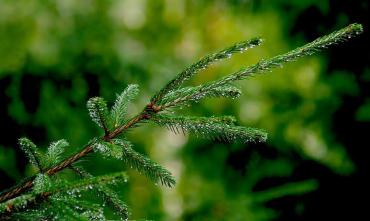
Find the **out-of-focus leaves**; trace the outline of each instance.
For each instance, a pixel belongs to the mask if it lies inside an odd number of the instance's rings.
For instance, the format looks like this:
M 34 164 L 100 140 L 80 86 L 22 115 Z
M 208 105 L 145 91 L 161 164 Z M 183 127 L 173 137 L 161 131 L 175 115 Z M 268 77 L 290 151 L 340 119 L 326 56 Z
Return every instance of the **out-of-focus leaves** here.
M 365 103 L 357 110 L 356 115 L 356 119 L 359 121 L 370 121 L 370 101 L 368 101 Z
M 16 160 L 16 155 L 13 149 L 5 148 L 0 146 L 0 170 L 5 173 L 10 177 L 16 180 L 19 179 L 20 179 L 21 176 L 16 166 L 17 158 Z

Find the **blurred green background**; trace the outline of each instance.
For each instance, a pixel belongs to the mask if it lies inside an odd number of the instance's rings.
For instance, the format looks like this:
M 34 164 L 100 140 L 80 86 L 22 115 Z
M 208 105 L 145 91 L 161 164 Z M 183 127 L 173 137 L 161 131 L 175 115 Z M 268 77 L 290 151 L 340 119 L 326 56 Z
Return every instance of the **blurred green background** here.
M 177 135 L 149 124 L 131 131 L 128 136 L 138 150 L 165 166 L 175 175 L 178 183 L 173 189 L 156 186 L 143 176 L 129 169 L 130 181 L 121 187 L 122 197 L 132 209 L 132 219 L 146 218 L 157 220 L 303 220 L 331 219 L 366 220 L 367 208 L 361 201 L 369 199 L 369 143 L 366 137 L 370 131 L 370 82 L 368 28 L 368 1 L 276 0 L 219 0 L 213 1 L 181 0 L 112 0 L 108 1 L 88 0 L 26 1 L 0 0 L 0 189 L 10 187 L 22 178 L 35 172 L 17 146 L 17 138 L 27 136 L 40 146 L 45 147 L 53 140 L 65 138 L 71 143 L 70 152 L 78 151 L 91 137 L 101 134 L 89 118 L 84 104 L 90 96 L 101 96 L 112 102 L 117 94 L 132 82 L 141 86 L 140 98 L 129 108 L 132 115 L 141 110 L 151 96 L 185 67 L 203 56 L 239 41 L 259 36 L 266 40 L 263 45 L 210 68 L 191 80 L 190 84 L 197 84 L 221 77 L 259 60 L 287 51 L 325 34 L 354 22 L 363 23 L 365 32 L 362 36 L 314 56 L 304 58 L 281 69 L 240 82 L 243 94 L 238 100 L 208 100 L 181 111 L 196 116 L 235 115 L 241 124 L 265 129 L 270 134 L 267 144 L 228 144 L 209 141 L 190 136 Z M 121 163 L 92 156 L 80 164 L 96 175 L 126 169 Z

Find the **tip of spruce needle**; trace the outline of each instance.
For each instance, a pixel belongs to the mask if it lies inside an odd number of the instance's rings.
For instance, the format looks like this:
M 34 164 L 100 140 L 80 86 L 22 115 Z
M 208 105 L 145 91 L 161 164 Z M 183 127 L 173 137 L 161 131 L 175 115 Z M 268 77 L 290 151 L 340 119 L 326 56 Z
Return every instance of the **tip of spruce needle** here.
M 358 35 L 362 33 L 363 32 L 363 28 L 362 24 L 356 23 L 349 25 L 348 28 L 350 33 L 356 35 Z

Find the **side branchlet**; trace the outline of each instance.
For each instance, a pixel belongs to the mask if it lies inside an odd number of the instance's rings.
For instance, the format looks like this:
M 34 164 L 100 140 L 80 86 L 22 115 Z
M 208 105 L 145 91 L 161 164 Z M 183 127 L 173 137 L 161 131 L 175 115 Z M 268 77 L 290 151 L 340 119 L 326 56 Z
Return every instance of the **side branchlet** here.
M 42 161 L 42 156 L 37 147 L 32 141 L 27 138 L 20 138 L 19 141 L 20 148 L 21 148 L 28 158 L 30 163 L 34 166 L 38 168 L 39 171 L 42 171 L 42 166 L 41 159 Z
M 93 97 L 88 100 L 87 104 L 87 108 L 89 112 L 89 114 L 91 118 L 97 125 L 103 129 L 104 129 L 105 134 L 108 134 L 109 132 L 110 121 L 109 114 L 106 102 L 103 98 L 99 97 Z

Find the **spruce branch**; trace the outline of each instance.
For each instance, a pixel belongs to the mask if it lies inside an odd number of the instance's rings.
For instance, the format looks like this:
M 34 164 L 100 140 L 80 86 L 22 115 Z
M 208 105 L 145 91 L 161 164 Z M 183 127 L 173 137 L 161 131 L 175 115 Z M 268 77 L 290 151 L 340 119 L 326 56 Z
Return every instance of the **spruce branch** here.
M 99 195 L 101 195 L 104 201 L 113 208 L 116 213 L 122 217 L 120 218 L 127 219 L 129 216 L 129 211 L 128 207 L 125 202 L 119 199 L 118 195 L 111 189 L 106 185 L 102 184 L 96 188 L 96 192 L 97 191 Z M 93 176 L 92 175 L 82 168 L 71 165 L 70 168 L 82 178 L 90 178 Z
M 329 46 L 337 44 L 348 40 L 362 33 L 364 28 L 359 24 L 351 24 L 351 25 L 327 35 L 318 38 L 312 42 L 284 54 L 275 56 L 275 57 L 265 60 L 261 60 L 255 65 L 248 67 L 226 77 L 218 81 L 218 83 L 210 83 L 207 85 L 212 85 L 211 88 L 216 86 L 220 84 L 223 84 L 238 80 L 241 80 L 250 75 L 255 74 L 263 73 L 270 70 L 274 68 L 282 67 L 282 65 L 289 62 L 294 61 L 301 57 L 311 55 L 324 49 L 328 48 Z
M 29 221 L 38 220 L 84 220 L 88 221 L 95 220 L 107 220 L 104 215 L 104 210 L 100 204 L 94 203 L 90 203 L 81 199 L 78 197 L 71 197 L 67 194 L 57 194 L 47 198 L 47 203 L 43 203 L 43 207 L 37 207 L 21 212 L 15 214 L 14 218 L 20 218 L 23 220 L 31 220 Z M 31 214 L 31 217 L 27 216 Z
M 33 192 L 37 194 L 44 192 L 50 188 L 52 184 L 50 177 L 42 173 L 40 173 L 36 175 L 36 177 L 33 181 L 34 184 L 33 188 Z
M 100 97 L 92 97 L 94 98 L 90 98 L 87 103 L 87 108 L 89 112 L 89 114 L 92 120 L 100 127 L 104 129 L 105 134 L 109 134 L 108 124 L 109 120 L 109 114 L 108 110 L 107 105 L 104 99 Z
M 127 207 L 126 203 L 119 199 L 119 198 L 116 192 L 115 192 L 111 189 L 105 185 L 102 185 L 97 188 L 98 194 L 102 196 L 104 201 L 109 205 L 112 207 L 116 214 L 120 216 L 121 218 L 126 219 L 128 218 L 130 214 L 128 206 Z
M 69 146 L 69 144 L 66 140 L 62 139 L 63 140 L 59 140 L 50 144 L 45 155 L 44 156 L 44 161 L 43 159 L 44 164 L 44 168 L 48 168 L 60 162 L 61 155 L 64 151 L 64 148 L 68 146 Z
M 42 157 L 40 153 L 38 152 L 37 147 L 32 141 L 27 138 L 21 138 L 20 137 L 19 142 L 20 147 L 27 156 L 31 164 L 37 167 L 39 171 L 42 171 L 42 165 L 41 161 Z
M 267 133 L 262 130 L 253 128 L 249 128 L 240 126 L 235 126 L 231 124 L 223 122 L 225 118 L 211 117 L 201 117 L 177 116 L 165 114 L 160 114 L 151 118 L 152 121 L 161 126 L 164 126 L 175 133 L 181 133 L 189 132 L 201 137 L 226 141 L 231 142 L 235 141 L 248 142 L 262 142 L 266 141 L 267 137 Z
M 115 172 L 117 173 L 112 173 L 110 174 L 93 177 L 94 176 L 83 179 L 77 181 L 69 182 L 60 181 L 52 185 L 50 189 L 46 189 L 48 193 L 49 192 L 54 193 L 60 192 L 73 191 L 70 193 L 81 191 L 87 191 L 92 189 L 101 185 L 114 184 L 118 183 L 116 182 L 121 182 L 126 183 L 128 179 L 128 177 L 125 172 Z
M 92 139 L 84 148 L 73 155 L 58 163 L 57 165 L 45 170 L 45 174 L 51 176 L 68 167 L 72 164 L 89 154 L 93 152 L 93 146 L 97 139 Z M 35 178 L 35 176 L 29 178 L 17 185 L 1 192 L 0 197 L 0 203 L 13 198 L 27 191 L 33 187 L 33 181 Z M 132 127 L 143 120 L 148 118 L 148 113 L 144 110 L 139 114 L 120 127 L 116 129 L 107 135 L 100 138 L 97 140 L 107 140 L 112 139 L 121 134 L 123 131 Z
M 204 97 L 211 90 L 218 88 L 236 81 L 242 80 L 249 76 L 267 72 L 275 68 L 282 67 L 282 65 L 289 62 L 294 61 L 301 57 L 311 55 L 328 47 L 345 41 L 354 37 L 362 33 L 363 29 L 361 24 L 352 24 L 351 25 L 325 36 L 318 38 L 312 42 L 281 55 L 278 55 L 272 58 L 265 60 L 261 60 L 256 64 L 240 70 L 236 72 L 218 80 L 200 85 L 195 88 L 192 92 L 185 96 L 179 98 L 172 102 L 169 102 L 160 106 L 164 109 L 169 107 L 173 107 L 182 103 L 196 99 L 199 97 Z
M 59 164 L 48 169 L 44 172 L 45 174 L 51 176 L 66 168 L 74 162 L 78 161 L 80 159 L 93 151 L 93 150 L 90 143 L 89 145 L 85 146 L 82 150 L 68 158 L 58 163 Z M 0 196 L 0 203 L 13 198 L 27 191 L 33 187 L 33 180 L 37 177 L 35 176 L 28 178 L 24 181 L 17 185 L 9 189 L 3 191 Z
M 175 78 L 156 94 L 141 112 L 129 120 L 123 121 L 126 105 L 131 99 L 129 95 L 125 97 L 121 94 L 118 98 L 110 114 L 103 98 L 92 98 L 86 103 L 91 117 L 104 131 L 104 135 L 89 142 L 83 149 L 69 157 L 58 162 L 54 161 L 49 168 L 42 171 L 42 162 L 34 144 L 27 139 L 20 139 L 21 147 L 26 153 L 32 164 L 36 165 L 45 177 L 37 176 L 30 177 L 16 186 L 2 192 L 0 196 L 0 209 L 8 214 L 14 212 L 14 203 L 23 208 L 30 202 L 37 203 L 49 197 L 51 193 L 58 194 L 58 189 L 49 188 L 45 185 L 37 186 L 39 181 L 46 180 L 42 178 L 52 176 L 75 163 L 87 155 L 96 151 L 95 145 L 99 142 L 106 142 L 121 146 L 123 150 L 122 157 L 127 163 L 154 180 L 168 186 L 174 185 L 175 181 L 169 172 L 154 162 L 134 151 L 129 141 L 114 139 L 121 134 L 143 122 L 152 121 L 160 125 L 168 127 L 176 132 L 181 131 L 193 132 L 201 136 L 222 139 L 229 141 L 265 141 L 266 133 L 257 129 L 235 126 L 235 119 L 228 117 L 215 118 L 181 117 L 166 115 L 158 113 L 172 107 L 184 104 L 190 101 L 197 101 L 202 98 L 215 96 L 230 97 L 238 97 L 239 91 L 229 84 L 252 75 L 266 72 L 303 56 L 310 55 L 331 45 L 339 43 L 356 36 L 362 32 L 362 26 L 358 24 L 352 24 L 345 28 L 323 37 L 289 52 L 266 60 L 262 60 L 255 65 L 250 66 L 218 80 L 186 89 L 180 88 L 183 82 L 218 60 L 226 58 L 233 54 L 261 44 L 261 39 L 256 39 L 235 45 L 218 53 L 208 56 L 186 69 Z M 110 177 L 100 177 L 103 181 L 96 178 L 87 179 L 75 185 L 75 188 L 81 188 L 89 184 L 89 181 L 102 182 Z M 41 189 L 51 191 L 39 193 L 39 191 L 26 193 L 34 186 L 41 191 Z M 55 159 L 60 156 L 58 147 L 54 150 L 50 150 Z M 64 189 L 73 188 L 74 183 L 66 183 Z M 114 129 L 110 128 L 112 121 L 114 122 Z M 63 192 L 61 186 L 59 192 Z M 115 122 L 118 118 L 119 123 Z M 50 185 L 54 187 L 59 185 Z M 113 115 L 116 120 L 112 119 Z
M 184 105 L 190 105 L 190 102 L 198 102 L 204 98 L 217 98 L 222 97 L 234 99 L 239 97 L 242 93 L 240 89 L 235 86 L 231 84 L 226 84 L 218 87 L 213 88 L 197 96 L 191 96 L 198 93 L 199 87 L 185 87 L 171 92 L 164 96 L 157 104 L 162 107 L 165 108 L 176 106 L 177 107 Z
M 164 95 L 173 90 L 176 90 L 181 84 L 187 80 L 192 77 L 200 71 L 206 68 L 213 63 L 223 59 L 230 58 L 233 54 L 238 53 L 242 53 L 247 50 L 259 45 L 263 42 L 261 38 L 253 38 L 253 39 L 241 42 L 238 43 L 230 47 L 213 54 L 206 56 L 190 66 L 183 71 L 178 75 L 156 94 L 152 97 L 151 102 L 154 104 L 161 99 Z
M 126 164 L 130 167 L 135 169 L 142 173 L 152 180 L 153 182 L 158 183 L 160 182 L 163 185 L 170 187 L 174 186 L 176 182 L 174 178 L 169 171 L 160 165 L 152 161 L 147 157 L 133 150 L 132 145 L 129 141 L 121 139 L 114 139 L 113 142 L 117 145 L 121 146 L 123 151 L 123 159 Z
M 280 68 L 286 63 L 294 61 L 301 57 L 311 55 L 328 47 L 348 40 L 362 33 L 363 29 L 361 24 L 352 24 L 351 25 L 327 35 L 322 37 L 318 38 L 312 42 L 281 55 L 278 55 L 269 59 L 261 60 L 256 64 L 240 70 L 221 79 L 199 86 L 197 92 L 183 99 L 191 99 L 194 97 L 201 96 L 214 88 L 215 88 L 237 81 L 245 79 L 246 77 L 270 71 L 275 68 Z
M 93 145 L 94 151 L 100 153 L 105 157 L 110 158 L 122 159 L 126 165 L 137 170 L 139 172 L 145 175 L 149 178 L 156 183 L 160 182 L 161 184 L 166 186 L 171 187 L 175 184 L 175 180 L 171 173 L 163 167 L 156 163 L 152 161 L 147 157 L 133 150 L 132 145 L 130 142 L 124 139 L 116 139 L 118 138 L 107 141 L 98 141 Z
M 77 206 L 76 205 L 75 203 L 73 206 L 72 202 L 60 200 L 49 199 L 50 203 L 56 208 L 53 208 L 53 212 L 55 210 L 57 210 L 59 214 L 61 214 L 64 219 L 67 220 L 71 220 L 88 221 L 92 220 L 86 213 L 78 211 L 72 208 Z M 37 214 L 36 212 L 36 216 L 37 218 Z M 97 210 L 99 210 L 98 207 Z M 76 204 L 79 205 L 81 204 Z
M 235 86 L 231 84 L 225 84 L 225 85 L 215 88 L 211 90 L 210 89 L 208 93 L 205 93 L 205 97 L 213 97 L 217 98 L 218 97 L 222 97 L 234 99 L 239 97 L 241 94 L 242 93 L 240 89 Z M 196 100 L 203 98 L 204 97 L 197 97 Z
M 110 174 L 94 177 L 84 178 L 86 179 L 70 182 L 61 180 L 57 182 L 50 183 L 50 180 L 45 181 L 44 177 L 39 176 L 35 181 L 41 183 L 39 185 L 41 185 L 44 187 L 40 189 L 38 188 L 31 192 L 15 198 L 9 200 L 0 204 L 0 216 L 9 214 L 9 213 L 22 211 L 27 208 L 31 204 L 38 204 L 44 201 L 50 197 L 50 196 L 62 193 L 67 193 L 67 196 L 74 197 L 76 193 L 83 191 L 88 191 L 98 187 L 102 185 L 112 184 L 116 184 L 118 182 L 127 182 L 128 176 L 123 172 L 118 172 Z M 49 183 L 46 185 L 43 183 L 45 182 Z
M 139 86 L 135 84 L 132 84 L 127 86 L 125 90 L 120 94 L 118 95 L 114 104 L 111 111 L 111 115 L 113 120 L 114 127 L 118 127 L 120 125 L 124 122 L 124 118 L 126 114 L 128 105 L 138 94 L 139 92 Z
M 121 148 L 114 144 L 110 142 L 104 141 L 97 141 L 93 146 L 95 152 L 100 153 L 103 157 L 108 158 L 122 159 L 122 154 L 123 156 L 122 150 Z

